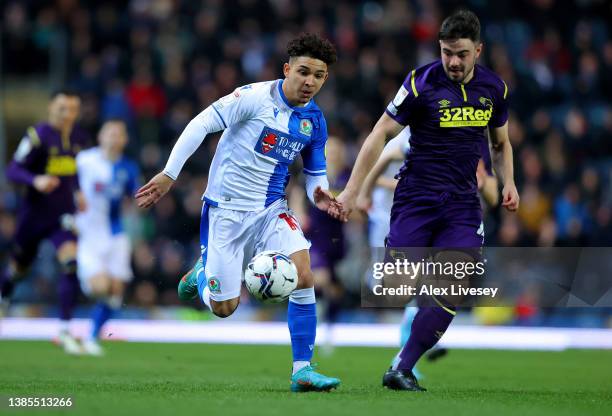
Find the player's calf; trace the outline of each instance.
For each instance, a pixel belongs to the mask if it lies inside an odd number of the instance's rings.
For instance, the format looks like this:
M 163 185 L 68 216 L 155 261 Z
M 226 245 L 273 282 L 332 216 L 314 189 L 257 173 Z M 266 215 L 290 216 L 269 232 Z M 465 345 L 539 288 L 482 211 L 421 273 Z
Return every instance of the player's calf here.
M 310 258 L 307 250 L 302 250 L 292 254 L 290 257 L 292 261 L 295 265 L 298 272 L 298 284 L 296 289 L 301 289 L 314 287 L 314 275 L 311 269 Z

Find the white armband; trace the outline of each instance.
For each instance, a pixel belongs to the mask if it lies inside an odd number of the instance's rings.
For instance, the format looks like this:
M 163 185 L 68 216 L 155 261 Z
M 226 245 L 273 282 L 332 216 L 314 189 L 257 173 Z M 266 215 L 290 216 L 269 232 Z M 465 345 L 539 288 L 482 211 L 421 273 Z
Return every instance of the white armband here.
M 223 121 L 213 107 L 209 106 L 188 123 L 172 149 L 170 156 L 163 171 L 166 176 L 176 180 L 186 161 L 198 148 L 202 143 L 205 137 L 210 133 L 216 132 L 224 129 Z
M 306 193 L 310 201 L 315 205 L 314 194 L 314 190 L 319 186 L 324 190 L 329 190 L 329 183 L 326 175 L 313 176 L 311 175 L 305 174 L 305 183 Z

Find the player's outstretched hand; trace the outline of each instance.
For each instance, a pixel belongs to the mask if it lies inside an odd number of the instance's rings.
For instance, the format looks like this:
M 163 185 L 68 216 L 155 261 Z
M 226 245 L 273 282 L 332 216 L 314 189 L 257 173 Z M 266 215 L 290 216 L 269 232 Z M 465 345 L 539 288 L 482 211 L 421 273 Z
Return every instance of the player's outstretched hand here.
M 355 209 L 356 203 L 356 197 L 353 193 L 349 193 L 346 189 L 340 193 L 340 194 L 336 199 L 341 208 L 340 216 L 340 220 L 345 222 L 349 220 L 348 219 L 351 213 Z
M 60 184 L 60 180 L 57 176 L 47 175 L 38 175 L 34 177 L 33 183 L 33 187 L 38 191 L 45 194 L 48 194 L 54 191 Z
M 169 190 L 175 181 L 162 172 L 161 172 L 156 175 L 146 184 L 136 192 L 135 197 L 140 208 L 147 208 L 158 202 Z
M 335 197 L 327 190 L 323 190 L 319 185 L 314 191 L 313 195 L 316 207 L 323 211 L 327 212 L 330 216 L 336 219 L 340 219 L 342 208 L 338 203 Z
M 506 208 L 509 211 L 513 212 L 518 210 L 520 198 L 516 187 L 514 183 L 509 183 L 504 186 L 502 190 L 502 206 Z
M 371 195 L 366 195 L 365 193 L 361 192 L 360 193 L 357 198 L 356 203 L 356 208 L 366 214 L 368 213 L 372 206 L 372 199 Z

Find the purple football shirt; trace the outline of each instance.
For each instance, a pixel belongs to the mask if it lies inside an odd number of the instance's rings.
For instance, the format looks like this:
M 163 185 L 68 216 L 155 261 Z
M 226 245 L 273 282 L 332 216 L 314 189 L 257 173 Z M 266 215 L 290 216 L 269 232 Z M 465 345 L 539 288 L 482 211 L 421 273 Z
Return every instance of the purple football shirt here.
M 61 215 L 75 212 L 74 192 L 78 189 L 78 185 L 75 156 L 88 143 L 88 134 L 76 125 L 69 136 L 65 137 L 48 123 L 43 122 L 29 128 L 19 145 L 13 159 L 7 169 L 7 178 L 15 183 L 27 185 L 24 200 L 20 212 L 20 217 L 27 217 L 41 223 L 52 223 L 57 221 Z M 60 184 L 53 192 L 46 194 L 38 192 L 32 185 L 35 176 L 44 174 L 56 176 L 60 179 Z
M 387 114 L 402 125 L 409 125 L 411 130 L 410 149 L 399 175 L 405 178 L 399 185 L 407 187 L 414 191 L 423 190 L 447 192 L 458 194 L 477 193 L 476 171 L 478 162 L 482 154 L 482 145 L 487 127 L 502 127 L 508 119 L 507 85 L 494 73 L 481 65 L 475 65 L 473 78 L 466 84 L 457 83 L 450 80 L 444 72 L 442 61 L 439 60 L 411 71 L 406 78 L 397 94 L 386 110 Z

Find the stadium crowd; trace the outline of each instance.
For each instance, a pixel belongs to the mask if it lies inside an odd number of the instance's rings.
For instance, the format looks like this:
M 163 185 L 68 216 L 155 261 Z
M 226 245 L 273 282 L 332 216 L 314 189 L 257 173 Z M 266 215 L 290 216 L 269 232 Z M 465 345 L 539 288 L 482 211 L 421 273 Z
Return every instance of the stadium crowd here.
M 402 0 L 373 1 L 205 0 L 197 1 L 161 0 L 89 1 L 59 0 L 50 3 L 6 1 L 1 10 L 2 71 L 5 81 L 16 76 L 44 77 L 58 50 L 65 68 L 64 82 L 82 95 L 82 124 L 94 138 L 103 120 L 120 117 L 128 123 L 130 134 L 129 154 L 137 160 L 146 179 L 162 168 L 172 145 L 189 120 L 212 102 L 241 85 L 280 77 L 286 43 L 294 34 L 304 31 L 322 33 L 336 44 L 339 59 L 316 101 L 326 114 L 330 134 L 342 139 L 350 166 L 361 143 L 410 69 L 438 58 L 437 31 L 443 17 L 462 4 L 479 14 L 483 28 L 484 53 L 480 63 L 495 70 L 508 84 L 511 100 L 510 136 L 515 152 L 517 185 L 522 198 L 518 216 L 508 215 L 496 208 L 488 213 L 485 225 L 487 246 L 609 246 L 612 242 L 612 40 L 608 18 L 612 13 L 608 2 L 596 0 L 570 2 L 555 0 L 484 1 Z M 140 306 L 177 304 L 176 283 L 178 276 L 192 265 L 199 252 L 198 225 L 206 176 L 219 134 L 207 139 L 181 176 L 174 191 L 147 213 L 131 209 L 127 223 L 135 243 L 133 262 L 136 276 L 129 302 Z M 0 248 L 5 254 L 12 237 L 17 200 L 13 187 L 1 183 L 0 220 Z M 346 229 L 365 245 L 365 221 L 359 217 Z M 38 279 L 36 295 L 23 290 L 23 297 L 54 294 L 45 279 Z M 13 151 L 20 137 L 9 137 L 9 149 Z M 296 168 L 292 187 L 298 188 L 300 177 Z

